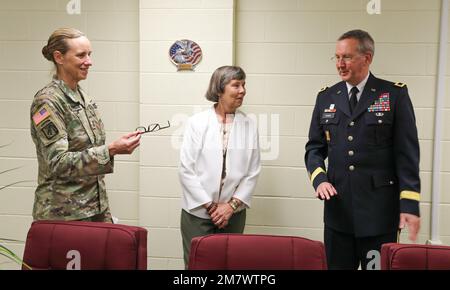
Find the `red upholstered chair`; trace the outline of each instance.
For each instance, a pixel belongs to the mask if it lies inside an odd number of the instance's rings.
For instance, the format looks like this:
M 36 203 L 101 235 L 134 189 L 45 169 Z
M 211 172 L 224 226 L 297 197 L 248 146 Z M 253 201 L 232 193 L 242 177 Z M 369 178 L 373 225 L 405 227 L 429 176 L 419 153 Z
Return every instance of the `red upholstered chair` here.
M 37 221 L 32 224 L 27 237 L 23 261 L 33 269 L 57 269 L 78 268 L 82 270 L 105 269 L 134 269 L 147 270 L 147 232 L 144 228 L 117 224 L 91 222 Z
M 450 246 L 404 244 L 388 243 L 383 245 L 381 251 L 381 269 L 385 270 L 450 270 Z
M 325 270 L 327 269 L 325 252 L 323 243 L 299 237 L 266 235 L 240 234 L 217 234 L 198 237 L 192 239 L 188 270 L 201 270 L 205 269 L 216 270 L 279 270 L 308 269 Z

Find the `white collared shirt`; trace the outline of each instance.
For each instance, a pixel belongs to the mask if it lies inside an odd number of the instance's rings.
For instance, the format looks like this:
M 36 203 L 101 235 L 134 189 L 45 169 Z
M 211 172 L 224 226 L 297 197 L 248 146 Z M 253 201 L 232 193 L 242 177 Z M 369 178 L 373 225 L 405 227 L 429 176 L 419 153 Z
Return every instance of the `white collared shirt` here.
M 357 85 L 355 86 L 358 88 L 357 99 L 359 102 L 361 95 L 368 80 L 370 73 L 371 72 L 369 72 L 363 81 L 362 81 Z M 346 82 L 347 89 L 348 91 L 348 95 L 350 99 L 350 91 L 354 86 Z

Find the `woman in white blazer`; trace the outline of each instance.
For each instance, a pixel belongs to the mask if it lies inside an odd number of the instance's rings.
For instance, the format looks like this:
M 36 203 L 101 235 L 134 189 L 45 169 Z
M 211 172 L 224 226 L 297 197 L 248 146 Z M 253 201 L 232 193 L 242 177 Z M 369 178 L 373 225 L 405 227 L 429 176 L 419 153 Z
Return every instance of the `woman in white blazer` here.
M 185 266 L 187 267 L 191 241 L 193 237 L 216 233 L 242 233 L 244 229 L 246 216 L 246 208 L 250 207 L 252 194 L 255 188 L 260 169 L 260 155 L 257 126 L 255 122 L 238 109 L 242 104 L 246 93 L 245 84 L 245 73 L 240 67 L 232 66 L 224 66 L 217 69 L 212 75 L 205 98 L 215 103 L 210 108 L 189 118 L 187 122 L 180 154 L 180 163 L 179 174 L 182 190 L 181 234 L 182 232 Z

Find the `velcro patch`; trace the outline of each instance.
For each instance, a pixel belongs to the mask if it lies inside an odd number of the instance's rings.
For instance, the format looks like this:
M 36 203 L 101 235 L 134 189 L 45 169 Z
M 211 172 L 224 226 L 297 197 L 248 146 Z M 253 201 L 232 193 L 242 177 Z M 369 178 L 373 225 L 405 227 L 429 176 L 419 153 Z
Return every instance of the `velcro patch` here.
M 51 121 L 51 120 L 47 122 L 42 126 L 41 130 L 46 138 L 49 140 L 50 140 L 59 134 L 59 131 L 56 125 Z
M 48 107 L 47 105 L 43 105 L 33 116 L 32 118 L 35 125 L 37 126 L 49 117 L 50 117 L 51 112 Z

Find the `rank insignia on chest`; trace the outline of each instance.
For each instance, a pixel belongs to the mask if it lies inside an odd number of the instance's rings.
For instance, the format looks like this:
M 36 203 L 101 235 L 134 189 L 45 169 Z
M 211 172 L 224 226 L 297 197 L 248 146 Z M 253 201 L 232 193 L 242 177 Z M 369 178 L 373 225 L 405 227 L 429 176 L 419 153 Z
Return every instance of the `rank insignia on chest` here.
M 368 107 L 368 112 L 385 112 L 390 111 L 390 104 L 389 93 L 383 93 L 383 94 L 378 97 L 378 98 L 372 105 Z

